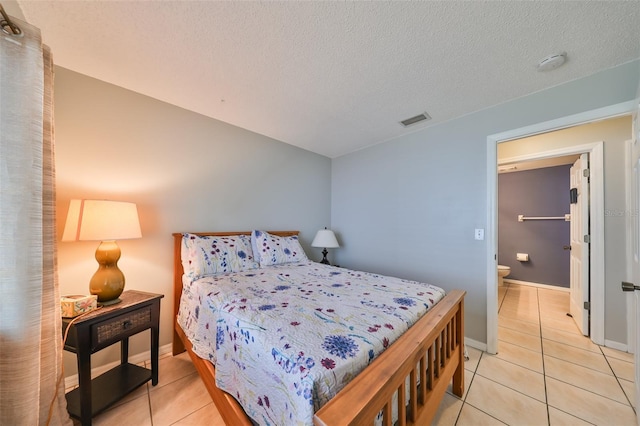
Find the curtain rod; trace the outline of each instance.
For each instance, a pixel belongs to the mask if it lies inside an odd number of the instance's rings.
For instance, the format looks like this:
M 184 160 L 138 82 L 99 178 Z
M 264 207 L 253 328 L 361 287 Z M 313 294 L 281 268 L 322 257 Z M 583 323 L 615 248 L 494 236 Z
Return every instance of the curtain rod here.
M 0 3 L 0 14 L 2 15 L 2 19 L 0 22 L 0 26 L 4 32 L 10 35 L 19 35 L 23 33 L 20 28 L 12 22 L 12 21 L 5 11 L 2 5 Z

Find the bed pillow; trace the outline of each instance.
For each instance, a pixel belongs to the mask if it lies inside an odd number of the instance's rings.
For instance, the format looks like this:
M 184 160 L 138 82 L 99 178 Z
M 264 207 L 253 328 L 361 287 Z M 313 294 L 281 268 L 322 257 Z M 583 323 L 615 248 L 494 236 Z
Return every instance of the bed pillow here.
M 264 231 L 254 230 L 251 236 L 251 243 L 255 257 L 261 267 L 280 264 L 309 261 L 301 246 L 297 236 L 282 237 L 271 234 Z
M 214 275 L 231 272 L 239 272 L 258 268 L 259 264 L 254 258 L 251 246 L 251 239 L 250 235 L 218 236 L 201 236 L 185 233 L 182 238 L 181 259 L 185 275 L 194 280 L 203 276 Z

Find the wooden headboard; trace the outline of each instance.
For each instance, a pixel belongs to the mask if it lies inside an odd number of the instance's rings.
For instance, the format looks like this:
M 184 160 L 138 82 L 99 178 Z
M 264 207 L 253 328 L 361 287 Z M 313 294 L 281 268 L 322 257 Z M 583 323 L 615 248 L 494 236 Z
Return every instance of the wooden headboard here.
M 181 260 L 181 245 L 183 233 L 173 233 L 174 243 L 174 303 L 174 309 L 173 313 L 174 323 L 173 354 L 184 352 L 185 348 L 180 338 L 175 331 L 175 325 L 177 321 L 177 317 L 182 291 L 182 275 L 184 273 Z M 222 236 L 245 235 L 251 235 L 252 231 L 241 231 L 237 232 L 188 232 L 191 234 L 202 236 Z M 291 236 L 298 235 L 300 231 L 265 231 L 271 234 L 279 236 Z

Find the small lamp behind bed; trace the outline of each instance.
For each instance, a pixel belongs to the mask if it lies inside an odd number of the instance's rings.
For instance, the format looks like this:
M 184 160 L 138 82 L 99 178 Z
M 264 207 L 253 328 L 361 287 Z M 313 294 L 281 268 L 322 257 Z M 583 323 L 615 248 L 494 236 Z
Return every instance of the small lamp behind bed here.
M 323 253 L 323 258 L 320 263 L 331 265 L 327 258 L 328 253 L 327 248 L 339 248 L 339 245 L 333 231 L 329 230 L 325 227 L 325 229 L 318 231 L 311 245 L 314 247 L 323 247 L 322 255 Z

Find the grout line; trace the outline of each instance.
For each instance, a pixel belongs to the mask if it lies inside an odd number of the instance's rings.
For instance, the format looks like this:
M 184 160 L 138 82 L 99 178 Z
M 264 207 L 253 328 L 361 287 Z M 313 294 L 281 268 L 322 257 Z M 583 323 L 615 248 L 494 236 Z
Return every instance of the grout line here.
M 544 375 L 544 372 L 541 372 L 524 365 L 516 363 L 506 359 L 497 357 L 497 359 L 501 361 L 527 370 L 537 374 Z M 512 344 L 510 343 L 505 341 L 501 341 L 508 344 Z M 480 374 L 480 376 L 487 378 L 490 378 L 485 376 L 484 376 Z M 529 349 L 523 348 L 529 351 L 534 352 Z M 518 345 L 513 345 L 516 346 Z
M 549 406 L 549 398 L 547 386 L 547 378 L 545 366 L 544 346 L 543 341 L 542 322 L 540 306 L 540 299 L 539 294 L 537 289 L 536 291 L 536 297 L 537 301 L 539 325 L 540 339 L 540 345 L 542 362 L 543 378 L 544 387 L 545 393 L 545 400 L 547 415 L 547 420 L 549 425 L 551 425 L 550 411 Z
M 559 378 L 549 376 L 556 381 L 563 383 L 572 387 L 589 393 L 601 398 L 607 399 L 612 402 L 620 404 L 625 405 L 625 403 L 620 401 L 598 393 L 592 391 L 592 390 L 577 385 Z M 628 401 L 628 398 L 621 387 L 623 393 Z M 575 417 L 579 417 L 574 414 L 573 415 Z M 628 405 L 632 407 L 630 403 Z
M 621 389 L 623 394 L 636 415 L 637 416 L 636 406 L 634 408 L 633 404 L 630 399 L 621 383 L 619 378 L 616 374 L 608 358 L 600 346 L 599 347 L 601 352 L 604 357 L 605 361 L 611 370 L 613 374 L 613 376 Z
M 468 370 L 473 372 L 472 377 L 467 390 L 464 395 L 464 397 L 462 400 L 462 404 L 458 413 L 455 420 L 454 425 L 457 425 L 461 415 L 462 411 L 466 405 L 468 405 L 490 417 L 493 418 L 501 423 L 505 423 L 481 409 L 467 402 L 466 400 L 473 384 L 476 375 L 478 375 L 477 371 L 480 363 L 486 352 L 482 351 L 479 358 L 474 370 Z
M 546 402 L 539 399 L 523 392 L 510 386 L 495 380 L 490 377 L 481 374 L 477 374 L 481 377 L 498 385 L 508 389 L 527 398 L 528 398 L 543 404 L 546 406 L 549 406 Z
M 508 288 L 509 287 L 505 288 L 504 293 L 501 300 L 499 302 L 498 311 L 498 315 L 500 311 L 502 307 L 502 306 L 505 302 L 506 296 L 507 290 L 508 292 Z
M 197 412 L 206 407 L 210 404 L 215 404 L 212 402 L 210 402 L 188 413 L 181 418 L 172 423 L 171 424 L 170 426 L 178 423 Z
M 150 395 L 150 382 L 147 382 L 146 384 L 147 394 L 148 406 L 149 410 L 149 414 L 151 422 L 151 426 L 155 425 L 154 424 L 153 413 Z M 147 365 L 147 361 L 145 359 L 145 366 Z

